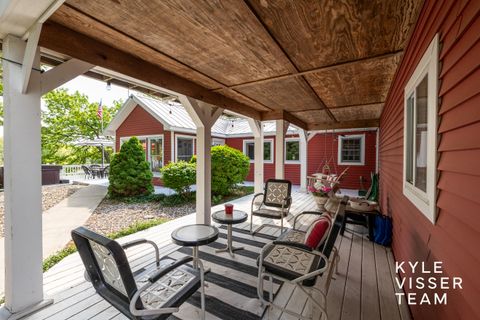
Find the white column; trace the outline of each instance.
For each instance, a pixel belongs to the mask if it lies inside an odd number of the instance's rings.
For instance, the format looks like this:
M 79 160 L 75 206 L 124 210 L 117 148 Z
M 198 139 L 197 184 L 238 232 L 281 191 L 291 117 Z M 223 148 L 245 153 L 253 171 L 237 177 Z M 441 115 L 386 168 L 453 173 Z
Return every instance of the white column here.
M 300 190 L 303 191 L 307 191 L 307 181 L 308 159 L 308 135 L 307 131 L 303 129 L 299 129 L 299 133 L 300 141 L 299 145 L 300 161 Z
M 276 127 L 275 150 L 275 179 L 284 179 L 284 161 L 285 155 L 284 157 L 285 139 L 286 132 L 288 129 L 289 123 L 283 120 L 276 120 Z
M 261 121 L 256 120 L 249 118 L 248 121 L 254 137 L 254 193 L 262 193 L 264 185 L 264 141 L 263 126 Z
M 192 119 L 196 126 L 197 139 L 197 156 L 196 167 L 197 171 L 196 178 L 196 222 L 203 224 L 211 224 L 211 128 L 223 111 L 223 109 L 205 103 L 185 96 L 179 96 L 180 100 Z
M 36 305 L 43 304 L 42 238 L 41 163 L 41 120 L 40 116 L 41 82 L 41 74 L 36 70 L 32 70 L 27 84 L 26 93 L 22 94 L 23 85 L 22 66 L 3 60 L 4 99 L 4 151 L 5 173 L 4 181 L 5 189 L 5 306 L 0 313 L 0 318 L 9 318 L 8 313 L 17 314 Z M 27 45 L 25 41 L 12 36 L 7 36 L 3 42 L 3 54 L 6 59 L 18 62 L 23 62 Z M 34 48 L 32 67 L 37 69 L 41 66 L 38 48 Z

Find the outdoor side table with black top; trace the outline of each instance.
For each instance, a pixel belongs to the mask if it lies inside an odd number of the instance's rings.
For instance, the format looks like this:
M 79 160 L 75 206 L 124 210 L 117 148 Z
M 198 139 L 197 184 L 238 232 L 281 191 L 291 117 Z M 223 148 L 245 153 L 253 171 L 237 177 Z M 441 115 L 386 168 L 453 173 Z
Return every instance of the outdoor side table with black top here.
M 219 235 L 219 231 L 216 227 L 207 225 L 199 224 L 193 224 L 180 227 L 173 231 L 171 235 L 172 239 L 174 243 L 181 246 L 192 247 L 192 255 L 194 259 L 193 267 L 197 270 L 198 266 L 195 259 L 199 259 L 199 246 L 206 245 L 217 240 Z
M 380 213 L 376 210 L 368 211 L 363 211 L 354 209 L 350 206 L 347 206 L 345 210 L 345 218 L 343 222 L 340 234 L 343 236 L 345 230 L 346 224 L 362 225 L 368 228 L 368 236 L 370 241 L 374 241 L 374 235 L 375 217 Z
M 238 224 L 246 221 L 248 217 L 248 213 L 238 210 L 233 210 L 233 214 L 226 214 L 224 210 L 212 213 L 212 220 L 218 223 L 227 225 L 227 244 L 226 248 L 216 250 L 216 253 L 223 252 L 228 252 L 232 258 L 234 255 L 234 251 L 245 249 L 242 247 L 235 248 L 232 244 L 232 238 L 233 224 Z

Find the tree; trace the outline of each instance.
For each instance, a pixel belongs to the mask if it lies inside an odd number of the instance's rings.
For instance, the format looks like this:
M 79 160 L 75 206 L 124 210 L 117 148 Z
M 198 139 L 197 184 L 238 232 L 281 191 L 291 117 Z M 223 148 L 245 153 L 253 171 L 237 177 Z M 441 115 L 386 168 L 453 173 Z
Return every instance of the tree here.
M 152 175 L 149 164 L 146 160 L 145 154 L 142 146 L 136 137 L 132 137 L 122 145 L 120 152 L 114 155 L 110 164 L 109 181 L 108 193 L 112 197 L 125 197 L 141 195 L 148 195 L 153 192 Z
M 101 151 L 101 147 L 75 146 L 74 142 L 81 138 L 92 139 L 97 138 L 102 135 L 101 128 L 101 119 L 97 116 L 98 106 L 97 102 L 92 103 L 88 101 L 88 97 L 78 92 L 71 94 L 65 89 L 57 89 L 46 94 L 43 98 L 46 106 L 42 112 L 42 162 L 47 163 L 70 164 L 77 163 L 98 162 L 102 159 Z M 103 117 L 105 128 L 123 103 L 120 101 L 115 101 L 113 106 L 103 106 Z M 106 147 L 105 158 L 108 163 L 112 149 Z

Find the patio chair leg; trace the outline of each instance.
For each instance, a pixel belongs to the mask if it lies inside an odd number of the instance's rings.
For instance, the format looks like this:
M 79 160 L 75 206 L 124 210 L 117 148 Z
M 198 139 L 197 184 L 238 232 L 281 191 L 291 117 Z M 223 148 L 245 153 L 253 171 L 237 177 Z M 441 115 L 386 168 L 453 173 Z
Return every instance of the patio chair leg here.
M 253 214 L 250 214 L 250 234 L 252 234 L 253 222 Z

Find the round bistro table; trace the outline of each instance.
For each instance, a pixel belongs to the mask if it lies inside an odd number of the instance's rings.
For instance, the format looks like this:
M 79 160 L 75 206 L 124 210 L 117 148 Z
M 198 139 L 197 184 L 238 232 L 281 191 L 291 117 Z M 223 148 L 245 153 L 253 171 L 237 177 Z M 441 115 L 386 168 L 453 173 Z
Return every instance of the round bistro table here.
M 218 238 L 219 232 L 217 228 L 213 226 L 206 225 L 200 224 L 193 224 L 180 227 L 173 231 L 171 235 L 172 239 L 175 244 L 183 246 L 192 247 L 193 267 L 197 269 L 198 268 L 197 259 L 199 259 L 199 246 L 208 244 L 217 240 Z
M 230 256 L 234 257 L 234 251 L 244 249 L 243 247 L 233 247 L 232 242 L 232 236 L 233 224 L 238 224 L 243 222 L 247 220 L 248 216 L 246 212 L 238 210 L 233 210 L 233 214 L 226 214 L 224 210 L 223 210 L 212 213 L 212 218 L 215 222 L 227 225 L 227 244 L 226 248 L 216 250 L 216 253 L 223 252 L 229 252 Z

